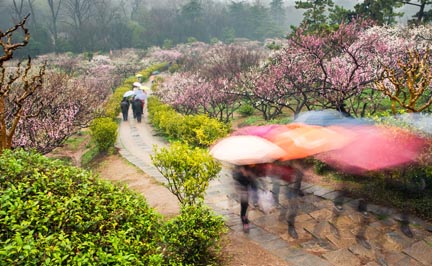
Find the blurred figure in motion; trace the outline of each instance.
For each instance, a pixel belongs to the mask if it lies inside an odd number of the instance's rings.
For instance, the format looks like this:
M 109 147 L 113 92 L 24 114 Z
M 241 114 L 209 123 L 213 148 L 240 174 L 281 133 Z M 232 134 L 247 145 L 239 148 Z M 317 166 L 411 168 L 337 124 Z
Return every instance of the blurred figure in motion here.
M 281 208 L 280 215 L 280 219 L 286 219 L 288 226 L 288 231 L 289 235 L 295 239 L 297 239 L 298 235 L 295 228 L 295 219 L 297 215 L 299 204 L 299 197 L 305 196 L 301 189 L 301 184 L 303 177 L 303 173 L 301 169 L 299 161 L 292 160 L 284 163 L 284 164 L 275 163 L 268 166 L 267 175 L 271 177 L 273 183 L 272 190 L 274 198 L 275 203 Z M 288 204 L 284 206 L 280 205 L 280 199 L 279 199 L 281 183 L 287 183 L 286 190 L 284 194 L 287 200 L 288 200 Z
M 238 192 L 240 199 L 240 208 L 241 206 L 240 215 L 244 232 L 249 232 L 249 221 L 247 217 L 247 211 L 249 203 L 249 198 L 251 197 L 255 207 L 258 203 L 258 196 L 257 192 L 258 186 L 257 175 L 256 170 L 253 165 L 236 165 L 233 170 L 232 173 L 233 178 L 236 182 L 236 188 Z

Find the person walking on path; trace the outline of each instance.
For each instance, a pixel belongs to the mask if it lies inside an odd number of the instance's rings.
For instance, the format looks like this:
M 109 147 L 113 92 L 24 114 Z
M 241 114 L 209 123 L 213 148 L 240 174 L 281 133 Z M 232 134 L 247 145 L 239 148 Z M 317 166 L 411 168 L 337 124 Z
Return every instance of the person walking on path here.
M 142 109 L 143 107 L 142 100 L 135 98 L 134 99 L 132 103 L 134 114 L 134 118 L 136 118 L 138 123 L 141 123 L 142 117 Z
M 249 230 L 249 221 L 247 217 L 247 211 L 249 203 L 249 199 L 251 195 L 254 205 L 258 205 L 258 199 L 257 188 L 258 190 L 257 176 L 253 168 L 253 166 L 249 165 L 240 165 L 234 167 L 232 174 L 233 178 L 236 182 L 236 186 L 240 199 L 240 208 L 241 206 L 240 215 L 243 226 L 243 231 L 247 233 Z
M 276 204 L 279 205 L 280 183 L 283 182 L 293 185 L 291 186 L 286 186 L 285 196 L 288 201 L 288 206 L 281 206 L 281 210 L 279 216 L 281 220 L 286 220 L 288 224 L 288 231 L 289 235 L 295 239 L 298 239 L 298 235 L 295 228 L 295 218 L 296 218 L 299 206 L 299 197 L 305 196 L 301 189 L 301 184 L 303 177 L 303 173 L 299 165 L 299 162 L 291 161 L 286 164 L 277 164 L 275 163 L 268 166 L 267 175 L 271 177 L 273 181 L 273 186 L 272 190 L 274 198 Z
M 123 118 L 123 121 L 127 121 L 128 120 L 128 116 L 129 108 L 130 104 L 128 99 L 127 97 L 123 97 L 123 98 L 120 104 Z

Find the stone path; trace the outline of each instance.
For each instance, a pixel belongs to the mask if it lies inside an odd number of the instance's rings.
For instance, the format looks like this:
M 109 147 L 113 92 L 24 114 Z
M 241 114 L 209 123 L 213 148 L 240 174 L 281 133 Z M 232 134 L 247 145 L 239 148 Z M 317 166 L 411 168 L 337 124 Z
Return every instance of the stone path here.
M 353 266 L 360 265 L 393 265 L 432 266 L 432 240 L 431 225 L 417 218 L 412 218 L 410 227 L 414 235 L 411 239 L 400 231 L 400 214 L 396 211 L 382 206 L 368 205 L 369 215 L 366 216 L 355 210 L 359 200 L 353 199 L 346 199 L 343 211 L 336 210 L 332 201 L 338 192 L 311 184 L 303 183 L 302 188 L 305 195 L 298 199 L 299 208 L 296 218 L 296 230 L 298 234 L 298 239 L 292 238 L 288 233 L 286 220 L 280 218 L 280 211 L 290 203 L 281 197 L 281 209 L 274 209 L 269 213 L 265 213 L 257 208 L 250 208 L 249 217 L 251 224 L 250 232 L 246 236 L 264 248 L 286 261 L 288 265 L 310 266 L 345 265 Z M 162 138 L 156 136 L 154 131 L 148 123 L 146 112 L 142 123 L 138 123 L 130 117 L 129 121 L 121 122 L 117 145 L 122 156 L 160 182 L 166 183 L 165 179 L 152 164 L 150 157 L 153 145 L 160 147 L 167 145 Z M 224 216 L 227 224 L 231 230 L 241 231 L 242 227 L 239 216 L 240 208 L 234 189 L 233 181 L 227 170 L 223 170 L 220 174 L 219 178 L 211 182 L 205 198 L 206 203 L 218 213 Z

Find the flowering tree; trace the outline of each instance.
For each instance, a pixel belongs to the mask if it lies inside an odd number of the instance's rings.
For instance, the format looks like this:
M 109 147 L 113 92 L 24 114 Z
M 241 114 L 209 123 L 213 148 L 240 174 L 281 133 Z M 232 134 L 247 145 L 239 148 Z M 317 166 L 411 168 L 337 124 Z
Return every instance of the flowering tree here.
M 293 46 L 297 54 L 303 54 L 307 55 L 317 67 L 310 73 L 313 77 L 309 78 L 309 87 L 314 89 L 313 97 L 316 102 L 316 105 L 322 108 L 333 108 L 349 115 L 352 110 L 347 104 L 347 100 L 361 93 L 362 89 L 368 86 L 374 80 L 374 73 L 370 63 L 371 58 L 377 44 L 378 36 L 371 34 L 366 36 L 361 34 L 371 25 L 368 21 L 363 21 L 359 20 L 346 24 L 341 24 L 337 30 L 325 36 L 313 35 L 308 35 L 303 33 L 302 29 L 299 29 L 289 41 L 289 46 Z
M 196 74 L 189 73 L 183 73 L 175 74 L 171 77 L 166 79 L 164 83 L 159 87 L 155 94 L 161 101 L 174 107 L 179 112 L 186 114 L 206 114 L 210 117 L 218 119 L 220 121 L 228 122 L 231 117 L 240 104 L 239 98 L 234 94 L 226 93 L 226 88 L 230 85 L 225 84 L 226 80 L 213 80 L 210 82 L 200 77 Z
M 253 107 L 262 113 L 265 120 L 270 120 L 282 113 L 283 107 L 291 110 L 294 114 L 298 114 L 304 107 L 309 108 L 312 91 L 310 85 L 314 81 L 309 79 L 314 77 L 313 73 L 318 71 L 317 65 L 312 63 L 314 61 L 306 54 L 298 54 L 297 51 L 292 49 L 292 45 L 284 48 L 281 51 L 273 55 L 271 62 L 261 68 L 257 68 L 247 73 L 242 76 L 242 96 L 248 98 Z
M 393 114 L 397 114 L 397 108 L 398 106 L 409 112 L 420 112 L 425 110 L 432 105 L 432 90 L 431 88 L 432 74 L 430 51 L 429 49 L 423 52 L 415 51 L 408 51 L 408 56 L 406 61 L 399 60 L 396 69 L 395 67 L 383 66 L 380 79 L 375 82 L 375 87 L 391 99 L 392 104 L 391 106 Z
M 393 113 L 397 113 L 399 108 L 409 112 L 418 112 L 426 110 L 431 104 L 431 90 L 430 83 L 432 78 L 431 73 L 430 42 L 432 39 L 432 28 L 429 24 L 428 26 L 410 27 L 405 26 L 385 27 L 371 27 L 365 34 L 379 35 L 381 44 L 376 47 L 379 55 L 371 62 L 377 70 L 377 78 L 374 82 L 375 88 L 391 100 L 392 104 L 391 108 Z
M 50 69 L 46 68 L 46 62 L 36 71 L 31 68 L 38 61 L 29 59 L 25 67 L 18 63 L 15 67 L 9 64 L 15 50 L 26 45 L 31 37 L 25 26 L 26 17 L 21 22 L 5 32 L 0 31 L 0 44 L 3 48 L 4 55 L 0 57 L 0 150 L 21 147 L 27 149 L 35 149 L 43 153 L 47 153 L 61 144 L 68 137 L 76 132 L 79 128 L 86 127 L 96 114 L 110 93 L 114 82 L 111 74 L 112 68 L 96 61 L 85 69 L 81 68 L 82 64 L 67 63 L 64 68 L 58 67 L 54 64 L 50 64 Z M 12 43 L 12 35 L 19 29 L 23 30 L 25 39 L 21 42 Z M 53 62 L 61 56 L 55 56 L 56 59 L 46 60 Z
M 5 149 L 12 149 L 12 141 L 18 125 L 21 119 L 25 119 L 24 109 L 28 98 L 38 89 L 42 86 L 42 80 L 45 72 L 45 68 L 41 67 L 38 73 L 33 74 L 31 71 L 32 69 L 31 59 L 29 59 L 24 67 L 19 62 L 14 71 L 7 70 L 6 62 L 12 59 L 14 52 L 18 49 L 27 45 L 30 39 L 30 34 L 25 25 L 28 15 L 22 21 L 4 32 L 0 30 L 0 45 L 4 53 L 0 57 L 0 153 Z M 21 29 L 24 35 L 22 42 L 13 42 L 13 35 L 19 31 Z M 17 90 L 17 84 L 21 85 Z
M 178 111 L 185 113 L 203 113 L 208 115 L 221 121 L 228 122 L 232 117 L 234 112 L 241 104 L 241 95 L 238 91 L 239 80 L 241 73 L 246 71 L 250 68 L 259 64 L 263 56 L 262 51 L 255 49 L 248 49 L 244 47 L 236 45 L 226 45 L 218 44 L 211 46 L 199 43 L 191 46 L 190 51 L 183 48 L 184 57 L 179 61 L 184 66 L 182 74 L 175 75 L 162 84 L 158 90 L 157 95 L 162 101 L 171 105 Z

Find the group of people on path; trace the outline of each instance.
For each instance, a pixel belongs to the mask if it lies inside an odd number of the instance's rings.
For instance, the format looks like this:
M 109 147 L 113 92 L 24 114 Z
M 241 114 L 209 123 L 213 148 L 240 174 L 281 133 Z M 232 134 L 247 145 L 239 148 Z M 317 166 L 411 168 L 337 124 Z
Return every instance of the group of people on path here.
M 121 112 L 122 110 L 123 121 L 127 121 L 128 119 L 129 107 L 132 106 L 133 116 L 133 118 L 137 120 L 138 123 L 141 123 L 144 112 L 145 101 L 147 98 L 147 93 L 142 89 L 142 85 L 138 82 L 134 82 L 133 85 L 132 89 L 135 93 L 132 95 L 128 97 L 123 97 L 122 101 L 120 102 Z
M 297 240 L 298 236 L 295 226 L 295 219 L 299 210 L 300 200 L 304 195 L 301 189 L 301 185 L 304 175 L 301 160 L 290 160 L 292 161 L 243 165 L 235 165 L 232 170 L 232 176 L 235 182 L 240 202 L 240 216 L 243 227 L 245 233 L 249 232 L 249 228 L 248 209 L 250 200 L 254 207 L 262 209 L 263 201 L 269 201 L 269 197 L 261 192 L 264 191 L 271 193 L 271 204 L 276 206 L 280 210 L 279 219 L 287 222 L 289 235 Z M 370 250 L 370 246 L 365 237 L 366 224 L 370 221 L 367 208 L 367 203 L 363 198 L 358 201 L 357 211 L 362 215 L 363 219 L 362 226 L 356 236 L 358 242 Z M 338 219 L 343 209 L 345 194 L 343 190 L 338 192 L 338 196 L 333 200 L 334 208 L 333 219 Z M 402 233 L 408 237 L 412 238 L 413 234 L 409 226 L 409 216 L 404 210 L 401 217 L 400 226 Z M 282 185 L 285 191 L 283 194 L 286 200 L 285 204 L 280 204 L 280 193 Z M 267 186 L 266 177 L 270 177 L 272 185 L 270 189 Z
M 268 177 L 272 178 L 272 189 L 271 187 L 272 202 L 281 209 L 280 214 L 280 219 L 286 220 L 288 224 L 288 233 L 294 238 L 299 238 L 295 229 L 295 219 L 298 209 L 298 202 L 297 198 L 304 195 L 301 189 L 301 184 L 303 177 L 303 173 L 299 167 L 297 162 L 293 161 L 287 163 L 268 163 L 249 165 L 238 165 L 234 166 L 232 173 L 240 199 L 240 216 L 244 232 L 249 232 L 249 221 L 247 217 L 247 212 L 250 198 L 255 207 L 259 207 L 260 195 L 259 191 L 260 187 L 266 189 L 264 178 Z M 284 194 L 289 201 L 289 205 L 281 206 L 279 198 L 281 183 L 289 184 Z

